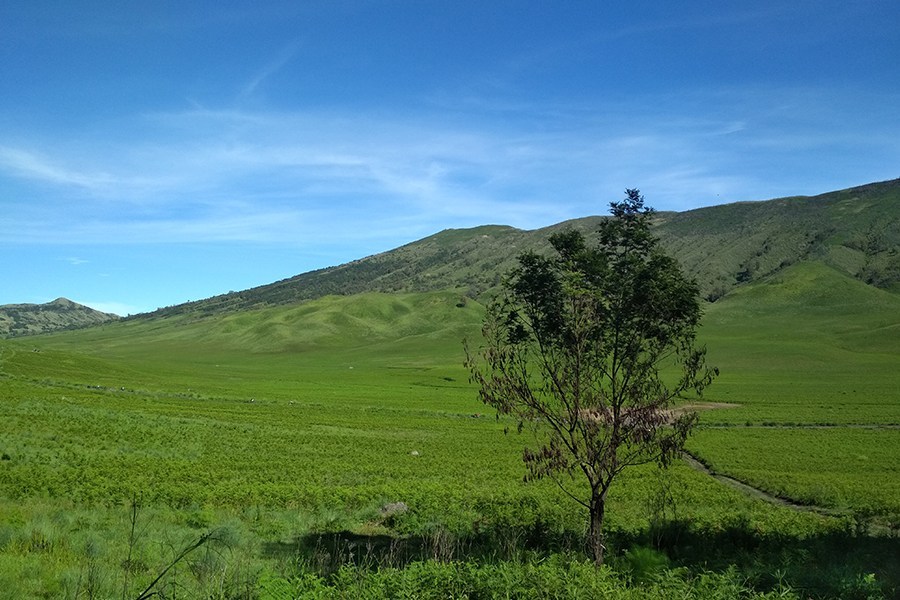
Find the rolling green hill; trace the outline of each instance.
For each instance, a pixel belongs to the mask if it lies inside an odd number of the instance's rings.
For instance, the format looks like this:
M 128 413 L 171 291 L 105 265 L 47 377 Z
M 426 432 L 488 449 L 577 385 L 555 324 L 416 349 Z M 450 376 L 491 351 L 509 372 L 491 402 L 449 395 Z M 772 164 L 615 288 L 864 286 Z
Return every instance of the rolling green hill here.
M 657 216 L 656 232 L 704 286 L 708 300 L 701 335 L 710 347 L 710 359 L 724 374 L 710 392 L 712 400 L 739 404 L 739 408 L 705 416 L 720 423 L 777 422 L 899 424 L 897 360 L 900 353 L 900 301 L 895 278 L 900 242 L 900 179 L 814 197 L 735 204 Z M 334 372 L 330 365 L 437 366 L 439 374 L 461 380 L 461 339 L 478 339 L 484 298 L 523 249 L 541 247 L 550 230 L 571 227 L 593 230 L 599 216 L 529 232 L 498 226 L 448 230 L 390 252 L 239 293 L 216 297 L 79 331 L 40 337 L 45 348 L 110 360 L 110 369 L 89 366 L 86 376 L 114 386 L 122 377 L 119 368 L 132 371 L 143 386 L 197 388 L 192 379 L 215 381 L 216 393 L 253 393 L 257 377 L 295 364 L 308 371 L 320 370 L 322 386 Z M 216 379 L 218 364 L 233 364 L 232 376 Z
M 714 301 L 738 287 L 777 272 L 790 265 L 807 260 L 820 260 L 868 284 L 895 291 L 900 290 L 900 179 L 814 196 L 729 204 L 679 213 L 658 213 L 655 228 L 666 249 L 680 260 L 686 270 L 697 279 L 705 298 Z M 462 230 L 447 230 L 393 250 L 335 267 L 310 272 L 264 286 L 158 310 L 136 319 L 186 314 L 201 316 L 300 302 L 330 295 L 350 295 L 365 292 L 417 292 L 453 289 L 471 298 L 482 299 L 499 284 L 502 274 L 515 264 L 516 257 L 525 250 L 546 250 L 548 235 L 567 226 L 592 234 L 600 217 L 587 217 L 532 231 L 492 225 Z
M 810 260 L 823 262 L 850 276 L 877 287 L 898 291 L 900 283 L 900 179 L 810 197 L 798 197 L 759 202 L 737 203 L 663 215 L 656 231 L 671 252 L 695 276 L 710 299 L 717 299 L 740 284 L 759 280 L 796 263 Z
M 710 392 L 711 400 L 740 404 L 740 408 L 706 415 L 717 422 L 900 423 L 896 399 L 900 385 L 894 366 L 900 351 L 900 300 L 892 274 L 898 260 L 900 180 L 815 197 L 735 204 L 681 213 L 659 213 L 655 230 L 689 270 L 705 283 L 708 298 L 701 335 L 710 348 L 710 358 L 724 373 Z M 215 380 L 215 364 L 231 364 L 235 373 L 248 370 L 245 380 L 233 375 L 216 382 L 215 390 L 253 394 L 256 376 L 291 365 L 332 375 L 331 365 L 438 366 L 441 378 L 449 368 L 460 381 L 461 339 L 478 339 L 485 291 L 493 288 L 521 250 L 542 245 L 550 230 L 524 232 L 507 227 L 487 226 L 468 230 L 448 230 L 390 252 L 250 290 L 175 307 L 81 331 L 41 337 L 48 348 L 92 355 L 146 376 L 145 385 L 167 387 L 176 373 L 185 373 L 177 384 L 193 388 L 193 370 L 210 368 L 198 378 Z M 115 386 L 121 377 L 117 368 L 91 368 L 91 377 Z M 554 226 L 592 229 L 600 218 L 594 217 Z
M 62 329 L 85 327 L 118 319 L 117 315 L 101 312 L 71 301 L 65 298 L 60 298 L 44 304 L 12 304 L 0 306 L 0 336 L 16 336 L 37 334 Z
M 896 369 L 900 352 L 900 296 L 866 284 L 819 260 L 797 263 L 763 279 L 737 289 L 717 303 L 707 305 L 700 334 L 709 349 L 711 358 L 722 370 L 722 375 L 710 391 L 710 398 L 739 404 L 741 408 L 708 415 L 706 419 L 732 423 L 750 422 L 832 424 L 900 424 L 900 370 Z
M 435 552 L 448 545 L 468 558 L 475 542 L 542 560 L 560 539 L 578 540 L 585 522 L 577 507 L 550 482 L 522 484 L 522 436 L 502 434 L 509 422 L 487 417 L 462 364 L 462 338 L 478 343 L 484 298 L 523 249 L 542 246 L 549 230 L 528 232 L 491 226 L 443 232 L 388 253 L 242 292 L 86 328 L 0 341 L 0 579 L 10 589 L 32 580 L 45 597 L 62 597 L 62 582 L 98 568 L 118 598 L 125 580 L 150 582 L 178 541 L 222 524 L 238 539 L 221 564 L 179 569 L 179 584 L 203 587 L 206 573 L 238 573 L 250 590 L 283 565 L 312 561 L 303 548 L 347 533 L 372 546 L 382 540 L 418 540 Z M 626 475 L 610 494 L 610 521 L 619 561 L 626 565 L 627 549 L 657 540 L 684 574 L 726 569 L 759 590 L 776 590 L 773 572 L 809 597 L 889 597 L 900 589 L 896 535 L 900 503 L 900 368 L 900 294 L 896 293 L 898 181 L 817 197 L 739 204 L 657 216 L 656 232 L 703 285 L 707 299 L 700 337 L 721 374 L 704 396 L 707 405 L 688 450 L 711 470 L 703 472 L 680 460 L 663 476 L 650 467 Z M 126 505 L 136 497 L 144 501 L 152 529 L 135 546 L 145 564 L 136 566 L 121 557 L 131 555 Z M 384 518 L 381 507 L 400 501 L 410 509 L 395 519 Z M 594 229 L 598 216 L 555 226 Z M 651 504 L 665 495 L 661 527 Z M 721 483 L 727 477 L 756 491 Z M 234 564 L 252 565 L 244 574 Z

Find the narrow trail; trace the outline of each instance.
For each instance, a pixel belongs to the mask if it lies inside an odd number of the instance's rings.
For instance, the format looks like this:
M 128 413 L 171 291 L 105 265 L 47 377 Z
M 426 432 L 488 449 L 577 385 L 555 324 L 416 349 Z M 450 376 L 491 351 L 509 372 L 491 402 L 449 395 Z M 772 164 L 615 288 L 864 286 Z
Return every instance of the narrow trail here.
M 845 509 L 834 509 L 813 505 L 800 504 L 789 498 L 777 496 L 734 478 L 713 472 L 695 456 L 686 451 L 682 451 L 682 457 L 689 466 L 697 471 L 714 478 L 721 483 L 739 491 L 750 497 L 762 500 L 777 506 L 785 507 L 792 510 L 812 513 L 828 517 L 854 517 L 853 511 Z M 881 516 L 863 524 L 863 529 L 869 536 L 896 536 L 896 527 Z
M 761 500 L 777 506 L 785 507 L 797 511 L 812 513 L 828 517 L 854 517 L 853 511 L 799 503 L 788 497 L 778 496 L 732 477 L 712 471 L 696 456 L 682 449 L 682 457 L 691 468 L 712 478 L 723 484 L 739 491 L 749 497 Z M 843 424 L 825 423 L 762 423 L 758 424 L 716 423 L 714 424 L 701 424 L 697 427 L 704 429 L 796 429 L 829 430 L 849 429 L 856 430 L 900 430 L 900 423 L 847 423 Z M 869 535 L 896 535 L 896 526 L 883 518 L 877 518 L 862 526 Z M 687 407 L 694 410 L 704 410 L 737 407 L 737 404 L 714 403 L 698 403 Z
M 789 498 L 777 496 L 734 478 L 713 472 L 695 456 L 684 450 L 682 456 L 687 464 L 695 470 L 711 477 L 723 484 L 738 490 L 747 495 L 780 506 L 799 511 L 810 512 L 826 516 L 834 517 L 847 515 L 846 511 L 842 511 L 813 505 L 800 504 Z

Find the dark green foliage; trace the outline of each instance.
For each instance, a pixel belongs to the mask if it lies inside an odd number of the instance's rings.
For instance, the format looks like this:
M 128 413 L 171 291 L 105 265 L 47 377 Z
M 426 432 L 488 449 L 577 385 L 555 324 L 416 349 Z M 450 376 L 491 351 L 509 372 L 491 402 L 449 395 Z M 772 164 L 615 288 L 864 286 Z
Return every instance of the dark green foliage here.
M 758 202 L 735 203 L 678 213 L 659 214 L 654 231 L 661 239 L 668 252 L 677 257 L 687 272 L 696 278 L 705 297 L 715 301 L 735 286 L 759 280 L 798 262 L 817 260 L 878 287 L 893 289 L 900 281 L 900 179 L 809 197 L 797 197 Z
M 550 258 L 525 252 L 507 280 L 507 294 L 490 307 L 483 330 L 485 345 L 479 353 L 467 352 L 467 364 L 483 402 L 516 419 L 519 429 L 534 429 L 536 446 L 525 450 L 526 481 L 550 477 L 589 511 L 593 555 L 598 565 L 603 563 L 602 525 L 608 491 L 614 479 L 626 468 L 655 461 L 665 465 L 679 452 L 697 416 L 693 412 L 675 413 L 672 409 L 675 399 L 685 392 L 701 393 L 716 373 L 705 366 L 705 349 L 695 347 L 695 332 L 700 316 L 697 285 L 683 275 L 676 261 L 663 253 L 650 229 L 652 210 L 645 208 L 638 190 L 628 190 L 625 201 L 611 204 L 613 218 L 600 222 L 597 245 L 589 246 L 582 233 L 571 229 L 553 235 L 549 240 L 557 255 Z M 587 492 L 569 485 L 571 479 L 587 484 Z M 668 381 L 660 372 L 667 368 L 678 372 Z
M 736 572 L 714 573 L 704 572 L 694 575 L 674 570 L 658 570 L 657 575 L 645 582 L 630 584 L 626 579 L 607 569 L 596 570 L 591 564 L 567 555 L 557 555 L 543 562 L 500 562 L 491 564 L 427 561 L 413 563 L 402 569 L 387 568 L 373 571 L 353 566 L 344 566 L 327 578 L 305 571 L 289 578 L 269 577 L 262 582 L 265 598 L 407 598 L 424 599 L 463 598 L 582 599 L 601 598 L 612 600 L 696 599 L 725 598 L 729 599 L 776 598 L 791 599 L 799 597 L 786 587 L 769 594 L 756 592 L 747 587 Z

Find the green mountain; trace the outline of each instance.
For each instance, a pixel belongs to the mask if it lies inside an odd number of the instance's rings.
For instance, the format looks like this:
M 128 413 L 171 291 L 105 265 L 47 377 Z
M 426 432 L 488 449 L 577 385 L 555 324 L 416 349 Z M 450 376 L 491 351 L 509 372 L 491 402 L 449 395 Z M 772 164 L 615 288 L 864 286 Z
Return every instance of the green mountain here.
M 128 520 L 122 516 L 129 498 L 141 497 L 155 519 L 141 547 L 171 550 L 171 541 L 224 522 L 246 540 L 233 551 L 249 561 L 286 561 L 304 534 L 345 528 L 361 540 L 399 532 L 411 537 L 448 523 L 463 535 L 486 522 L 499 531 L 582 531 L 581 516 L 549 480 L 522 486 L 522 436 L 501 434 L 508 423 L 484 409 L 463 365 L 463 337 L 477 347 L 486 297 L 525 248 L 542 249 L 551 230 L 567 227 L 595 230 L 599 216 L 529 232 L 498 226 L 444 232 L 380 255 L 249 290 L 90 327 L 0 342 L 0 391 L 6 428 L 0 427 L 0 491 L 9 516 L 1 525 L 13 537 L 0 561 L 15 568 L 9 582 L 24 581 L 30 564 L 52 564 L 69 574 L 85 572 L 84 535 L 109 541 L 109 549 L 88 558 L 115 574 L 128 550 Z M 896 590 L 897 554 L 891 544 L 900 509 L 896 465 L 900 464 L 900 296 L 897 277 L 900 182 L 893 181 L 820 196 L 736 204 L 656 216 L 656 233 L 699 281 L 707 298 L 698 337 L 721 374 L 696 406 L 702 419 L 687 448 L 711 471 L 676 462 L 663 479 L 640 471 L 613 491 L 615 529 L 634 540 L 648 533 L 648 496 L 657 487 L 671 497 L 671 518 L 689 544 L 751 556 L 747 573 L 777 572 L 784 561 L 814 582 L 826 570 L 809 571 L 809 556 L 827 555 L 837 571 L 870 588 L 842 587 L 814 596 L 845 597 L 847 591 Z M 411 508 L 397 527 L 372 520 L 386 501 L 397 500 Z
M 0 305 L 0 336 L 17 336 L 44 333 L 57 330 L 78 328 L 107 322 L 119 319 L 117 315 L 101 312 L 71 301 L 65 298 L 59 298 L 53 301 L 43 304 L 18 304 Z
M 779 272 L 792 264 L 810 260 L 818 260 L 868 284 L 894 291 L 900 290 L 900 179 L 814 196 L 728 204 L 678 213 L 658 212 L 655 227 L 664 245 L 699 282 L 704 298 L 713 302 L 736 288 Z M 570 227 L 592 234 L 601 217 L 586 217 L 530 232 L 496 224 L 468 229 L 449 229 L 396 249 L 334 267 L 314 271 L 252 289 L 161 309 L 135 319 L 186 314 L 201 316 L 301 302 L 330 295 L 351 295 L 366 292 L 420 292 L 452 289 L 472 299 L 482 299 L 499 285 L 503 273 L 515 264 L 517 255 L 526 250 L 546 250 L 548 236 L 554 231 Z
M 900 180 L 818 196 L 726 205 L 681 213 L 659 213 L 655 231 L 700 283 L 708 302 L 700 335 L 722 373 L 711 398 L 743 407 L 716 413 L 715 419 L 731 422 L 809 418 L 817 422 L 898 423 L 896 358 L 900 351 L 900 295 L 898 291 Z M 543 249 L 550 232 L 570 226 L 593 232 L 601 217 L 589 217 L 530 232 L 497 226 L 445 231 L 389 252 L 252 289 L 166 309 L 75 332 L 44 336 L 41 344 L 67 352 L 87 353 L 102 362 L 95 365 L 81 356 L 72 364 L 87 365 L 83 380 L 109 379 L 101 383 L 115 387 L 135 378 L 168 390 L 174 379 L 185 389 L 209 388 L 213 379 L 217 393 L 259 395 L 261 378 L 294 394 L 293 374 L 299 369 L 327 390 L 335 376 L 342 381 L 351 366 L 390 370 L 435 368 L 430 385 L 444 385 L 443 376 L 460 380 L 461 339 L 477 340 L 485 300 L 524 249 Z M 47 360 L 48 378 L 66 361 L 45 352 L 33 360 Z M 812 410 L 807 407 L 827 400 L 828 408 Z
M 900 292 L 900 179 L 809 197 L 795 197 L 759 202 L 744 202 L 662 215 L 656 231 L 667 247 L 698 280 L 709 300 L 715 300 L 741 284 L 757 281 L 780 271 L 793 264 L 810 260 L 824 262 L 839 271 L 874 286 Z

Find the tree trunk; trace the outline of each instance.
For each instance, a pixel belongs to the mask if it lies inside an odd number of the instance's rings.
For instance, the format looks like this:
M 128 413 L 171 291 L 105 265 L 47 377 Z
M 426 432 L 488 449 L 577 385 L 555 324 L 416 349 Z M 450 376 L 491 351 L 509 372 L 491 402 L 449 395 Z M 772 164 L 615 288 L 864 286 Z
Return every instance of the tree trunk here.
M 605 511 L 605 501 L 606 493 L 597 491 L 592 494 L 589 508 L 590 512 L 589 544 L 592 556 L 596 566 L 599 567 L 603 565 L 605 548 L 604 544 L 603 523 Z

